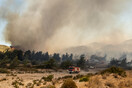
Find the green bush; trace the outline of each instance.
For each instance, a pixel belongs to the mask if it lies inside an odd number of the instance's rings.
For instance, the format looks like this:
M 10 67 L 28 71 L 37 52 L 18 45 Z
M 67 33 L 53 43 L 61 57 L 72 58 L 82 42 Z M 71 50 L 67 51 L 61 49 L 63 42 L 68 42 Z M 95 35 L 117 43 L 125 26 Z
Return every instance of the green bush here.
M 73 77 L 74 80 L 82 78 L 84 75 L 81 75 L 79 74 Z
M 89 79 L 89 77 L 84 77 L 80 78 L 79 82 L 87 82 Z
M 63 69 L 68 69 L 70 65 L 71 67 L 73 65 L 72 61 L 68 60 L 62 62 L 60 67 Z
M 66 79 L 61 87 L 62 88 L 77 88 L 77 87 L 74 81 L 72 80 L 74 79 Z
M 113 67 L 115 66 L 112 67 L 105 70 L 101 71 L 101 74 L 110 73 L 114 73 L 119 75 L 123 77 L 126 77 L 126 73 L 124 69 L 117 67 Z
M 52 79 L 55 77 L 53 75 L 49 75 L 48 77 L 47 75 L 47 80 L 52 81 Z
M 16 88 L 19 88 L 19 86 L 24 86 L 24 84 L 16 80 L 13 82 L 12 81 L 12 85 Z
M 48 75 L 50 76 L 40 78 L 44 80 L 45 81 L 49 81 L 47 82 L 53 81 L 51 80 L 55 77 L 52 75 Z

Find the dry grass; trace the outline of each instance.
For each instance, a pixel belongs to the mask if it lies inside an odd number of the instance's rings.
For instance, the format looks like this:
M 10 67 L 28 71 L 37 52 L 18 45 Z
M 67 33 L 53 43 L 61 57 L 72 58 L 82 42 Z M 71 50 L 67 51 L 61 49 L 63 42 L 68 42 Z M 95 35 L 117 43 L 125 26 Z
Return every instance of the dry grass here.
M 131 76 L 132 71 L 127 71 L 127 77 L 123 77 L 116 74 L 107 74 L 109 73 L 102 75 L 96 75 L 90 78 L 89 83 L 88 81 L 88 86 L 86 87 L 91 88 L 132 88 L 132 74 Z
M 50 87 L 53 88 L 61 88 L 61 87 L 66 79 L 62 79 L 58 80 L 58 77 L 64 78 L 69 74 L 62 75 L 62 73 L 58 73 L 54 74 L 55 78 L 54 77 L 52 81 L 46 81 L 40 78 L 45 77 L 46 77 L 53 74 L 54 73 L 48 74 L 50 73 L 46 74 L 47 73 L 42 74 L 38 73 L 39 74 L 34 73 L 36 74 L 17 74 L 16 76 L 12 75 L 0 74 L 0 79 L 3 81 L 0 81 L 0 88 L 14 88 L 13 86 L 17 87 L 18 85 L 21 88 L 46 88 L 50 85 L 54 85 Z M 100 74 L 95 75 L 91 76 L 90 77 L 88 81 L 86 82 L 79 82 L 81 76 L 79 75 L 78 79 L 75 79 L 74 81 L 77 87 L 78 88 L 132 88 L 132 71 L 126 71 L 127 75 L 127 77 L 123 77 L 118 75 L 119 74 L 113 74 L 107 73 L 102 75 Z M 74 73 L 72 77 L 76 77 Z M 87 74 L 83 75 L 83 76 L 87 76 L 85 75 Z M 57 74 L 58 76 L 55 75 Z M 6 78 L 7 80 L 4 79 Z M 13 83 L 14 85 L 11 84 Z M 58 75 L 59 74 L 61 75 Z
M 11 48 L 7 46 L 3 45 L 0 45 L 0 52 L 5 52 L 8 51 L 6 50 L 11 51 Z
M 127 80 L 129 79 L 122 81 L 118 84 L 118 86 L 120 88 L 132 88 L 132 80 Z
M 102 78 L 100 74 L 99 76 L 95 76 L 91 78 L 90 79 L 88 83 L 88 88 L 104 88 L 103 85 L 102 81 L 103 82 L 102 80 L 101 82 L 101 78 Z

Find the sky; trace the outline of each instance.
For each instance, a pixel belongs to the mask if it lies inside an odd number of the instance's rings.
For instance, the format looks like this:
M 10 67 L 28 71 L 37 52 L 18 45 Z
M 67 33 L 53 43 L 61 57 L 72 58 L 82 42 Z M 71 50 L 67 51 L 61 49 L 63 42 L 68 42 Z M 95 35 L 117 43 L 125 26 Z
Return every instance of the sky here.
M 5 41 L 4 32 L 6 27 L 7 21 L 3 19 L 0 19 L 0 45 L 4 45 L 11 46 L 10 42 Z M 23 0 L 15 0 L 15 3 L 17 3 L 18 8 L 20 4 L 20 6 L 24 3 Z M 0 0 L 0 9 L 1 7 L 1 6 L 5 5 L 5 2 L 9 0 Z M 12 7 L 12 10 L 15 10 L 15 7 L 11 6 L 9 7 Z M 18 9 L 19 10 L 22 8 Z
M 6 23 L 5 21 L 0 21 L 0 44 L 2 45 L 6 45 L 10 46 L 10 43 L 7 43 L 4 39 L 4 34 L 3 36 L 4 32 L 4 31 Z
M 45 27 L 47 27 L 56 25 L 58 26 L 56 27 L 61 29 L 59 30 L 54 30 L 56 31 L 51 30 L 46 33 L 50 35 L 50 39 L 48 39 L 44 31 L 40 31 L 39 35 L 44 34 L 42 37 L 46 37 L 43 41 L 46 41 L 46 44 L 42 42 L 43 46 L 52 48 L 57 47 L 57 48 L 68 47 L 75 45 L 85 45 L 92 42 L 105 42 L 112 43 L 110 42 L 121 40 L 120 42 L 122 42 L 126 40 L 132 39 L 132 0 L 125 0 L 130 2 L 126 4 L 128 5 L 124 9 L 120 5 L 120 0 L 116 0 L 118 1 L 110 0 L 113 2 L 108 1 L 110 2 L 106 3 L 104 0 L 100 0 L 100 1 L 104 7 L 103 6 L 101 7 L 99 2 L 97 1 L 99 0 L 94 0 L 90 2 L 89 7 L 83 2 L 86 2 L 91 0 L 87 0 L 81 1 L 77 0 L 77 3 L 74 2 L 74 0 L 72 2 L 73 6 L 69 4 L 68 0 L 63 3 L 61 0 L 54 0 L 54 2 L 47 1 L 47 5 L 43 6 L 44 1 L 38 1 L 26 0 L 31 4 L 31 8 L 26 8 L 28 2 L 24 0 L 12 0 L 14 4 L 10 5 L 8 9 L 12 11 L 16 12 L 23 15 L 13 21 L 18 21 L 18 25 L 13 29 L 7 29 L 9 32 L 9 30 L 13 31 L 13 32 L 17 30 L 17 31 L 14 35 L 17 35 L 17 32 L 18 32 L 19 33 L 21 28 L 19 27 L 23 27 L 24 24 L 20 25 L 19 24 L 23 23 L 23 19 L 24 21 L 28 21 L 24 18 L 27 17 L 28 20 L 34 20 L 31 22 L 38 25 L 33 25 L 35 29 L 36 28 L 40 28 L 37 26 L 42 26 L 40 22 L 36 23 L 36 21 L 41 21 L 39 17 L 44 8 L 46 12 L 49 13 L 49 19 L 43 19 L 47 21 L 48 22 L 44 25 L 49 25 Z M 3 19 L 0 19 L 0 44 L 10 46 L 11 44 L 5 40 L 5 28 L 10 26 L 6 24 L 9 22 Z M 23 40 L 21 37 L 15 40 L 17 40 L 22 39 L 24 42 L 17 41 L 13 40 L 14 36 L 12 36 L 12 33 L 9 33 L 8 40 L 12 42 L 12 44 L 24 45 L 27 40 Z M 55 18 L 57 18 L 56 14 L 53 13 L 60 12 L 60 16 L 67 16 L 67 18 L 62 21 L 61 17 L 57 19 L 61 21 L 56 24 Z M 32 27 L 32 24 L 28 23 L 30 22 L 25 22 L 25 23 L 30 25 L 26 27 L 30 30 L 34 30 L 33 33 L 37 32 Z M 92 20 L 92 18 L 89 17 L 93 17 L 88 13 L 86 8 L 91 9 L 90 6 L 96 11 L 89 11 L 94 15 Z M 0 0 L 0 9 L 2 5 L 3 6 L 6 6 L 4 1 L 10 1 L 8 0 Z M 67 11 L 67 15 L 63 14 L 63 10 L 57 9 L 55 8 L 61 8 L 65 10 L 71 10 L 71 12 Z M 78 7 L 79 9 L 81 14 L 79 14 L 85 17 L 79 17 L 78 13 L 75 11 Z M 92 7 L 93 2 L 100 6 L 99 10 L 95 7 L 97 6 Z M 59 24 L 65 21 L 67 21 L 71 24 L 66 24 L 58 25 Z M 42 36 L 36 36 L 38 37 L 33 37 L 32 43 L 34 43 L 33 41 L 39 40 L 36 38 Z M 115 4 L 112 8 L 112 6 L 106 7 L 104 4 L 106 4 L 110 5 L 108 3 L 112 3 L 111 6 L 112 5 Z M 28 37 L 25 38 L 31 38 L 31 36 L 28 36 L 28 33 L 21 33 L 24 35 Z M 99 14 L 99 18 L 95 15 L 98 11 L 103 11 L 98 13 Z M 41 14 L 43 15 L 42 19 L 48 16 L 44 13 Z M 118 9 L 121 8 L 123 9 L 118 15 Z M 51 19 L 53 19 L 53 24 L 54 25 L 48 24 L 52 22 Z M 66 6 L 69 5 L 69 8 L 67 9 L 63 6 Z M 32 18 L 30 13 L 35 13 Z M 114 16 L 118 16 L 118 19 L 114 19 Z M 111 30 L 112 26 L 115 27 L 115 28 L 115 32 L 113 28 Z M 96 24 L 97 21 L 97 27 L 92 26 Z M 55 39 L 58 39 L 57 43 L 53 41 L 55 41 Z M 74 14 L 76 16 L 70 17 L 71 16 L 73 16 L 70 14 Z M 91 20 L 91 22 L 86 20 L 88 16 L 88 20 Z M 84 26 L 79 28 L 77 24 L 79 24 L 79 26 Z M 28 46 L 32 45 L 29 43 L 25 45 L 30 45 Z M 115 20 L 115 21 L 111 20 L 110 21 L 111 18 Z M 104 29 L 103 27 L 103 21 L 104 22 Z M 100 30 L 101 28 L 101 31 L 98 30 L 98 26 Z M 108 24 L 107 21 L 106 21 L 103 20 L 107 20 L 108 20 Z M 119 35 L 118 31 L 119 32 L 121 33 Z M 118 4 L 119 2 L 119 6 L 118 8 Z M 80 5 L 80 7 L 78 6 L 76 5 Z M 53 44 L 54 42 L 54 46 L 52 46 Z M 55 16 L 51 15 L 54 14 Z M 53 31 L 54 33 L 50 32 Z M 62 35 L 67 34 L 64 36 Z M 57 45 L 60 44 L 61 42 L 61 45 Z M 68 17 L 68 15 L 69 16 L 69 20 Z M 116 28 L 120 28 L 118 29 L 116 29 Z M 80 3 L 82 4 L 77 4 Z M 79 21 L 81 22 L 76 22 Z M 50 27 L 53 28 L 55 27 Z M 77 30 L 72 30 L 75 29 Z M 62 39 L 63 36 L 63 41 Z M 115 38 L 118 37 L 117 39 Z M 38 44 L 40 43 L 35 43 Z
M 0 44 L 5 45 L 11 45 L 9 43 L 5 42 L 3 32 L 4 34 L 5 25 L 6 27 L 6 22 L 4 20 L 0 20 Z M 0 0 L 0 6 L 1 6 L 4 0 Z

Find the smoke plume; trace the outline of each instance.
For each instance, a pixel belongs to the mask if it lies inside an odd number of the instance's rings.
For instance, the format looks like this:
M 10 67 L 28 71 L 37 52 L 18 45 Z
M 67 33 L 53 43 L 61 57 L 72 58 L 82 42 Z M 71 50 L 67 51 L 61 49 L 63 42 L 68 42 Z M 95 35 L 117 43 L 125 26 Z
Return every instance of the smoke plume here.
M 73 46 L 84 45 L 85 45 L 92 42 L 99 41 L 104 42 L 115 43 L 118 38 L 119 41 L 125 39 L 125 34 L 124 36 L 121 24 L 122 25 L 119 21 L 120 14 L 125 10 L 129 1 L 130 0 L 23 0 L 24 4 L 25 5 L 19 5 L 22 3 L 16 3 L 16 0 L 8 0 L 5 4 L 5 5 L 0 7 L 0 14 L 1 12 L 0 18 L 7 20 L 7 23 L 5 31 L 5 35 L 6 41 L 10 42 L 12 46 L 18 46 L 22 49 L 27 50 L 27 49 L 34 50 L 39 50 L 53 52 L 57 51 L 61 49 Z M 15 9 L 11 8 L 13 5 Z M 121 40 L 120 36 L 122 36 Z

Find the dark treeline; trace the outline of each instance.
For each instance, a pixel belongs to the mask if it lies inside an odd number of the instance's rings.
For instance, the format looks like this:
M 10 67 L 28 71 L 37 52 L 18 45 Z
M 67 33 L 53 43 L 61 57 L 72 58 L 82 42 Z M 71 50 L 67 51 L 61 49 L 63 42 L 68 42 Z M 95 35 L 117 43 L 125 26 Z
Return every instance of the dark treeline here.
M 44 68 L 52 69 L 53 68 L 60 68 L 67 69 L 68 67 L 73 65 L 78 66 L 83 66 L 84 62 L 85 64 L 85 59 L 84 59 L 85 57 L 83 55 L 79 57 L 81 58 L 77 60 L 73 60 L 73 54 L 68 54 L 68 53 L 60 55 L 59 53 L 55 53 L 51 55 L 48 52 L 44 53 L 41 51 L 37 52 L 28 50 L 28 51 L 23 52 L 22 50 L 15 50 L 13 51 L 6 51 L 5 53 L 1 52 L 0 53 L 0 67 L 3 68 L 10 68 L 12 69 L 20 67 L 29 67 Z
M 131 62 L 127 62 L 127 60 L 126 56 L 124 56 L 118 59 L 113 58 L 110 62 L 107 62 L 106 57 L 108 56 L 106 55 L 103 57 L 102 57 L 95 55 L 91 55 L 91 56 L 87 61 L 84 54 L 80 55 L 78 59 L 77 58 L 73 59 L 73 54 L 68 54 L 68 53 L 60 55 L 59 53 L 49 54 L 48 52 L 44 53 L 41 51 L 37 52 L 28 50 L 28 51 L 23 52 L 22 50 L 15 50 L 13 51 L 7 51 L 3 53 L 4 52 L 0 52 L 0 68 L 4 68 L 15 69 L 22 67 L 22 68 L 25 67 L 45 69 L 68 69 L 70 65 L 71 66 L 77 66 L 81 68 L 82 69 L 87 70 L 89 68 L 102 67 L 115 66 L 125 68 L 132 68 L 132 60 Z
M 127 62 L 127 58 L 122 59 L 122 60 L 114 58 L 112 59 L 111 60 L 109 64 L 110 68 L 112 66 L 120 67 L 126 69 L 131 69 L 132 65 L 132 60 L 131 62 Z
M 126 69 L 132 69 L 132 60 L 130 61 L 128 61 L 127 56 L 128 55 L 124 54 L 119 58 L 118 59 L 116 58 L 112 58 L 109 64 L 109 66 L 113 66 L 120 67 Z

